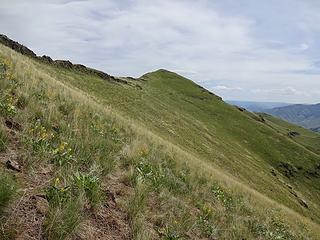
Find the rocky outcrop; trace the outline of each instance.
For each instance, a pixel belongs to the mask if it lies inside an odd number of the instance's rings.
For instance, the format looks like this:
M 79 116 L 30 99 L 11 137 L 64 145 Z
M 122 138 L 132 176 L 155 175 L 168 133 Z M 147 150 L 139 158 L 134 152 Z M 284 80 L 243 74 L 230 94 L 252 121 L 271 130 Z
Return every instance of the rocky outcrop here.
M 288 178 L 292 178 L 296 176 L 298 172 L 297 168 L 291 164 L 287 162 L 280 162 L 279 166 L 279 170 Z
M 295 131 L 290 131 L 290 133 L 289 131 L 287 135 L 291 138 L 295 137 L 296 136 L 300 135 L 300 133 Z
M 242 107 L 236 106 L 237 109 L 242 112 L 246 111 L 246 109 Z
M 110 75 L 106 73 L 95 69 L 89 68 L 83 65 L 79 64 L 74 64 L 68 60 L 54 60 L 50 58 L 51 57 L 45 55 L 41 56 L 37 56 L 33 51 L 21 44 L 17 42 L 12 40 L 6 36 L 2 34 L 0 34 L 0 43 L 12 49 L 17 52 L 47 64 L 51 64 L 57 66 L 67 69 L 83 72 L 83 73 L 95 75 L 105 80 L 116 82 L 124 84 L 129 84 L 129 82 L 123 79 L 120 79 Z
M 6 36 L 2 34 L 0 34 L 0 43 L 1 43 L 6 46 L 22 54 L 33 58 L 37 58 L 37 55 L 31 50 L 15 41 L 12 40 Z

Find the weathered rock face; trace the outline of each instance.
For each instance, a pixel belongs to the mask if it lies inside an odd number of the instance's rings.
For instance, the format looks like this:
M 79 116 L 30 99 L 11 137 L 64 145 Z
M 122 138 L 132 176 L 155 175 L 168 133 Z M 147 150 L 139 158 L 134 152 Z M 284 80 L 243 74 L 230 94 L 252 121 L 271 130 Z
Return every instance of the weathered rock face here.
M 42 57 L 38 57 L 39 60 L 50 64 L 54 62 L 53 61 L 49 56 L 43 55 Z
M 67 60 L 55 60 L 54 63 L 55 65 L 69 69 L 71 69 L 75 66 L 72 64 L 73 63 Z
M 2 34 L 0 34 L 0 43 L 1 43 L 6 46 L 24 55 L 26 55 L 33 58 L 36 58 L 37 56 L 33 51 L 22 45 L 17 42 L 12 40 L 6 36 Z
M 287 135 L 292 138 L 296 136 L 300 135 L 300 133 L 295 131 L 290 131 L 290 133 L 289 131 Z
M 76 71 L 80 71 L 84 73 L 91 74 L 95 75 L 105 80 L 126 84 L 128 84 L 128 82 L 122 79 L 116 78 L 104 72 L 95 69 L 89 68 L 83 65 L 79 64 L 74 64 L 68 60 L 53 60 L 48 56 L 44 55 L 42 56 L 38 56 L 31 50 L 21 44 L 17 42 L 12 40 L 6 36 L 2 34 L 0 34 L 0 43 L 14 50 L 15 51 L 32 58 L 37 59 L 37 60 L 45 63 L 54 65 L 68 69 L 71 69 Z

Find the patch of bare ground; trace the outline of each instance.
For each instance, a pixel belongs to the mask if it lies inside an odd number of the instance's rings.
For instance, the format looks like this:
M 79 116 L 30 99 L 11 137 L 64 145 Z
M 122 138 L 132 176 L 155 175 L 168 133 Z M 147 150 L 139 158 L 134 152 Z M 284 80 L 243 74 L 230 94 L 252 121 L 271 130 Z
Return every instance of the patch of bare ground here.
M 102 186 L 105 193 L 105 198 L 100 207 L 99 207 L 94 211 L 89 213 L 89 218 L 82 223 L 76 235 L 73 239 L 78 240 L 92 240 L 96 239 L 111 240 L 122 240 L 131 239 L 131 235 L 129 223 L 127 214 L 123 211 L 121 207 L 121 203 L 122 199 L 128 195 L 130 188 L 121 180 L 122 176 L 122 172 L 120 170 L 116 170 L 114 173 L 107 177 Z
M 27 160 L 23 154 L 23 150 L 19 141 L 20 137 L 21 125 L 7 121 L 5 123 L 8 136 L 8 145 L 6 151 L 0 154 L 0 162 L 3 168 L 15 176 L 19 186 L 19 194 L 15 201 L 9 206 L 6 217 L 1 219 L 0 230 L 3 236 L 8 236 L 9 239 L 24 240 L 39 240 L 46 239 L 43 228 L 49 205 L 45 195 L 45 190 L 50 184 L 53 178 L 54 168 L 46 163 L 35 166 L 27 167 Z M 78 228 L 72 239 L 83 240 L 91 239 L 122 240 L 131 239 L 131 233 L 127 214 L 121 209 L 120 204 L 122 198 L 127 196 L 130 189 L 121 179 L 123 174 L 120 170 L 116 170 L 104 180 L 102 188 L 105 193 L 105 198 L 99 207 L 95 210 L 87 209 L 85 219 Z
M 10 206 L 6 217 L 1 224 L 1 231 L 9 237 L 19 240 L 28 240 L 43 239 L 43 233 L 42 228 L 46 213 L 48 209 L 48 203 L 42 190 L 48 185 L 51 177 L 50 175 L 50 171 L 44 171 L 44 169 L 39 167 L 37 170 L 29 171 L 26 170 L 26 162 L 21 150 L 21 145 L 18 140 L 19 130 L 21 129 L 12 128 L 6 124 L 7 128 L 9 143 L 5 152 L 0 154 L 0 162 L 2 166 L 14 175 L 18 182 L 19 188 L 19 194 L 16 200 Z
M 44 189 L 49 186 L 52 180 L 53 168 L 49 165 L 33 167 L 27 169 L 24 157 L 20 147 L 21 145 L 18 140 L 19 129 L 13 129 L 7 126 L 9 138 L 9 143 L 5 152 L 0 154 L 0 162 L 3 168 L 14 175 L 18 182 L 19 186 L 19 195 L 15 201 L 9 207 L 7 216 L 0 225 L 2 234 L 16 240 L 40 240 L 45 239 L 43 228 L 45 219 L 49 206 L 44 193 Z M 102 186 L 105 193 L 105 199 L 96 210 L 87 209 L 86 218 L 81 224 L 72 238 L 76 240 L 105 239 L 122 240 L 131 239 L 130 227 L 127 214 L 121 209 L 120 205 L 121 199 L 127 195 L 131 188 L 121 181 L 122 172 L 118 170 L 106 178 Z

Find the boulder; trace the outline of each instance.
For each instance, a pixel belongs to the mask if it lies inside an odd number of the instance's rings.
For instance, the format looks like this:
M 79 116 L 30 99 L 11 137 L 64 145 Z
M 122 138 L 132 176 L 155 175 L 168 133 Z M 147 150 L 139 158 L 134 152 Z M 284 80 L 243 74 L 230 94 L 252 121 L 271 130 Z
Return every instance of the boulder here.
M 21 167 L 19 163 L 13 160 L 10 160 L 10 159 L 6 161 L 6 166 L 7 168 L 12 170 L 14 171 L 21 172 Z

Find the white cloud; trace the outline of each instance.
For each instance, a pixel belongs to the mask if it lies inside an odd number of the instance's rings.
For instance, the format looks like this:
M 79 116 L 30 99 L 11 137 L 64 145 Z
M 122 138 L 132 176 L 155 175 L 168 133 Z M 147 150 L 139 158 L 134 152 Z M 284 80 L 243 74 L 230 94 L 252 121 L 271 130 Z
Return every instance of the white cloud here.
M 251 90 L 251 92 L 256 94 L 265 93 L 281 95 L 304 95 L 304 93 L 295 89 L 296 88 L 290 87 L 285 87 L 287 88 L 270 89 L 255 89 Z
M 151 1 L 145 0 L 74 1 L 66 0 L 33 1 L 12 0 L 0 2 L 0 29 L 11 37 L 29 46 L 39 54 L 47 54 L 55 58 L 65 58 L 94 67 L 115 75 L 138 76 L 159 68 L 164 68 L 175 71 L 201 83 L 206 83 L 209 87 L 226 97 L 241 98 L 252 100 L 252 91 L 238 91 L 244 89 L 283 89 L 289 86 L 306 92 L 310 89 L 320 89 L 319 75 L 307 73 L 315 70 L 313 51 L 316 38 L 311 34 L 319 29 L 311 21 L 318 18 L 315 10 L 306 3 L 300 4 L 299 13 L 291 12 L 288 7 L 285 16 L 289 16 L 281 26 L 280 19 L 272 23 L 273 18 L 282 18 L 272 12 L 266 12 L 271 16 L 262 20 L 271 22 L 270 28 L 261 28 L 261 21 L 254 16 L 244 14 L 245 8 L 234 14 L 224 11 L 211 1 L 205 0 L 200 1 L 158 0 Z M 277 35 L 273 36 L 269 31 L 276 29 L 280 35 L 285 30 L 280 27 L 285 26 L 305 31 L 307 35 L 296 34 L 296 42 L 290 42 L 295 39 L 284 39 Z M 281 91 L 253 96 L 260 101 L 271 97 L 287 101 Z M 295 94 L 296 100 L 307 101 L 316 101 L 318 95 L 310 93 L 308 97 Z M 260 6 L 257 2 L 253 12 L 262 13 Z M 257 32 L 265 30 L 265 35 L 258 37 Z M 277 6 L 277 1 L 269 4 Z M 305 13 L 311 13 L 305 18 Z
M 229 87 L 222 85 L 217 85 L 219 86 L 215 86 L 210 89 L 215 90 L 231 91 L 240 91 L 243 89 L 239 87 Z

